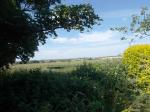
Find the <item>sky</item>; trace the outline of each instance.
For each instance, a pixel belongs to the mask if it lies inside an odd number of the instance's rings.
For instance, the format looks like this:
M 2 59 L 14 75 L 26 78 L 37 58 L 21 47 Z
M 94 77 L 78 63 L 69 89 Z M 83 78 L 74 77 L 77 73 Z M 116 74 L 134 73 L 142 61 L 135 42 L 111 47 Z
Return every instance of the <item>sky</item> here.
M 150 3 L 150 1 L 148 0 L 62 0 L 62 3 L 67 4 L 73 4 L 90 3 L 93 7 L 95 11 L 95 13 L 99 15 L 104 21 L 99 25 L 95 25 L 91 31 L 87 32 L 81 33 L 78 31 L 74 31 L 68 32 L 61 29 L 57 31 L 58 35 L 57 39 L 52 39 L 50 36 L 47 40 L 47 43 L 44 45 L 40 45 L 39 47 L 39 51 L 35 52 L 35 57 L 31 60 L 61 59 L 78 58 L 95 57 L 112 56 L 116 56 L 122 54 L 127 47 L 129 47 L 129 40 L 123 40 L 119 39 L 123 36 L 121 33 L 112 31 L 109 29 L 111 28 L 119 26 L 128 26 L 130 23 L 131 19 L 131 15 L 140 13 L 140 8 L 145 6 L 149 7 Z M 146 38 L 144 39 L 138 39 L 133 43 L 136 44 L 141 44 L 150 43 L 150 39 Z M 130 34 L 129 37 L 131 36 Z

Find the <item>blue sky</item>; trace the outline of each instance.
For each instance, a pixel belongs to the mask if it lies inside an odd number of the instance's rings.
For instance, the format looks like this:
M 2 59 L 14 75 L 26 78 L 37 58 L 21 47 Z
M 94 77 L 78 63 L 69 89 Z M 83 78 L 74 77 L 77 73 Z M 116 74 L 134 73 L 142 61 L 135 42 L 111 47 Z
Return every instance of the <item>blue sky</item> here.
M 35 53 L 35 57 L 33 58 L 34 60 L 53 59 L 58 59 L 77 58 L 92 57 L 113 56 L 118 55 L 122 53 L 129 45 L 129 41 L 124 41 L 120 40 L 121 36 L 123 36 L 119 33 L 108 30 L 112 27 L 120 26 L 129 25 L 131 19 L 131 15 L 133 14 L 137 14 L 140 12 L 140 8 L 144 6 L 148 6 L 150 5 L 150 1 L 148 0 L 62 0 L 63 3 L 68 4 L 70 4 L 91 3 L 97 14 L 104 20 L 101 25 L 94 26 L 93 29 L 88 32 L 81 33 L 77 31 L 65 32 L 67 31 L 62 30 L 58 30 L 58 36 L 55 40 L 50 37 L 45 45 L 40 45 L 39 47 L 39 51 Z M 150 39 L 145 39 L 141 40 L 137 40 L 134 44 L 143 43 L 150 43 Z

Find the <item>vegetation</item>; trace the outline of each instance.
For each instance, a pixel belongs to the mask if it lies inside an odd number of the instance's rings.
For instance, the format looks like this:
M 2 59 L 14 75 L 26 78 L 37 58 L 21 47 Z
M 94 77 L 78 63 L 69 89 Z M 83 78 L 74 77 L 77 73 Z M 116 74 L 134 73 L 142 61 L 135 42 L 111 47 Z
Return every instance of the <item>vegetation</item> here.
M 57 112 L 61 112 L 59 111 L 66 112 L 97 112 L 119 112 L 124 109 L 128 107 L 134 99 L 137 91 L 134 91 L 134 85 L 130 82 L 126 76 L 126 70 L 123 65 L 116 61 L 107 64 L 105 60 L 105 64 L 99 64 L 94 63 L 92 64 L 88 63 L 84 63 L 83 65 L 78 66 L 76 70 L 69 72 L 61 73 L 63 72 L 42 71 L 38 69 L 22 70 L 17 70 L 13 72 L 3 71 L 1 72 L 0 79 L 1 83 L 0 84 L 0 111 L 11 112 L 30 112 L 34 111 L 39 112 L 50 112 L 48 111 Z
M 150 45 L 144 44 L 140 45 L 134 45 L 130 47 L 124 52 L 123 59 L 123 63 L 128 66 L 128 72 L 130 73 L 128 73 L 131 77 L 132 78 L 137 80 L 137 83 L 140 88 L 145 90 L 145 91 L 149 92 L 150 84 L 149 86 L 150 82 L 150 74 L 149 76 L 150 72 Z
M 95 14 L 94 10 L 90 4 L 66 5 L 61 3 L 61 0 L 0 0 L 0 45 L 1 45 L 0 50 L 0 112 L 150 112 L 150 45 L 147 44 L 130 46 L 124 53 L 122 58 L 110 59 L 94 59 L 90 58 L 86 59 L 70 60 L 72 59 L 64 60 L 40 61 L 31 61 L 24 65 L 30 58 L 34 56 L 34 52 L 37 51 L 40 44 L 45 44 L 48 37 L 57 37 L 57 29 L 63 29 L 67 31 L 76 30 L 83 32 L 88 28 L 92 28 L 94 24 L 99 24 L 102 20 L 99 16 Z M 136 37 L 143 38 L 150 36 L 149 32 L 150 30 L 150 14 L 147 8 L 142 8 L 140 15 L 133 15 L 130 27 L 111 28 L 113 30 L 117 30 L 126 34 L 132 34 Z M 14 63 L 16 59 L 20 59 L 22 61 L 10 66 L 10 64 Z M 127 39 L 125 37 L 121 39 Z M 10 69 L 5 69 L 10 67 Z
M 140 44 L 142 45 L 135 45 L 131 46 L 124 52 L 123 56 L 123 60 L 122 60 L 125 65 L 126 65 L 128 70 L 128 74 L 131 80 L 135 83 L 136 87 L 140 94 L 128 109 L 123 112 L 131 112 L 137 110 L 141 112 L 148 112 L 150 109 L 150 76 L 150 45 L 144 44 Z
M 124 40 L 129 39 L 131 43 L 136 39 L 140 39 L 147 38 L 150 36 L 150 12 L 147 7 L 142 7 L 140 12 L 137 16 L 137 14 L 132 15 L 132 18 L 129 26 L 123 26 L 114 28 L 110 28 L 111 30 L 116 31 L 123 32 L 121 33 L 126 34 L 120 39 Z M 128 35 L 133 35 L 129 37 Z
M 22 60 L 22 62 L 25 62 L 29 60 L 29 58 L 34 56 L 34 52 L 38 50 L 39 43 L 40 44 L 45 44 L 48 37 L 57 36 L 56 30 L 61 28 L 66 30 L 69 31 L 73 29 L 74 30 L 78 30 L 82 32 L 87 28 L 92 28 L 93 25 L 98 24 L 100 20 L 101 21 L 103 20 L 94 13 L 94 10 L 90 4 L 71 5 L 69 6 L 62 4 L 61 5 L 61 0 L 1 0 L 0 3 L 0 29 L 1 27 L 0 34 L 0 68 L 4 68 L 10 66 L 8 65 L 14 63 L 16 58 Z
M 10 67 L 9 71 L 14 72 L 12 71 L 21 70 L 19 69 L 24 70 L 40 69 L 43 71 L 52 70 L 50 71 L 61 72 L 69 72 L 76 69 L 76 67 L 77 67 L 84 63 L 84 62 L 88 63 L 92 63 L 92 64 L 96 63 L 101 65 L 102 64 L 108 63 L 109 62 L 111 63 L 116 62 L 120 62 L 120 59 L 110 59 L 108 58 L 104 59 L 100 58 L 96 58 L 91 60 L 86 59 L 88 58 L 83 59 L 85 58 L 81 59 L 73 59 L 67 60 L 69 59 L 61 60 L 54 60 L 50 61 L 52 60 L 48 61 L 50 60 L 44 61 L 39 61 L 39 63 L 34 63 L 31 61 L 28 62 L 28 64 L 14 64 L 11 66 Z
M 58 111 L 69 112 L 71 111 L 76 112 L 112 112 L 131 112 L 134 110 L 144 110 L 143 112 L 148 109 L 150 99 L 148 93 L 148 88 L 145 93 L 144 85 L 139 86 L 138 79 L 133 78 L 129 69 L 126 62 L 128 60 L 122 62 L 120 59 L 93 59 L 91 60 L 78 60 L 60 61 L 46 63 L 30 64 L 19 64 L 12 66 L 10 70 L 5 71 L 1 71 L 0 76 L 0 111 L 5 110 L 5 112 L 29 112 L 33 111 L 42 112 L 49 112 L 47 111 L 60 112 Z M 125 57 L 126 51 L 124 54 L 124 59 Z M 132 56 L 129 57 L 132 59 Z M 128 47 L 127 52 L 129 48 Z
M 137 112 L 135 111 L 144 112 L 149 112 L 150 110 L 150 102 L 150 60 L 149 58 L 150 54 L 150 45 L 136 45 L 129 47 L 125 52 L 123 58 L 123 63 L 127 66 L 128 70 L 128 74 L 130 78 L 131 81 L 136 85 L 136 89 L 138 90 L 140 94 L 132 104 L 129 108 L 123 111 L 124 112 Z M 150 13 L 147 7 L 143 7 L 141 10 L 140 14 L 136 15 L 138 14 L 133 15 L 132 18 L 130 25 L 128 27 L 124 26 L 121 27 L 111 28 L 111 30 L 122 32 L 124 35 L 121 39 L 123 40 L 130 39 L 130 43 L 131 43 L 137 39 L 139 39 L 148 38 L 150 35 Z M 129 38 L 129 35 L 132 35 L 132 38 Z

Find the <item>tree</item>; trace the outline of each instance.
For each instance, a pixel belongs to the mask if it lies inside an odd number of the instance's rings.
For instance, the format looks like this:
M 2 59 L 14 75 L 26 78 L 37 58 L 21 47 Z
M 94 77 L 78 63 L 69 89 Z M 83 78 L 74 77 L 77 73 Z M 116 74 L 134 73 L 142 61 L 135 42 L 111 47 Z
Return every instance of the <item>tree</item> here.
M 40 43 L 45 45 L 47 37 L 57 36 L 57 34 L 56 30 L 60 28 L 62 28 L 68 31 L 72 30 L 78 30 L 82 32 L 87 28 L 92 28 L 93 25 L 98 24 L 103 20 L 99 17 L 99 16 L 95 14 L 94 10 L 90 4 L 70 5 L 65 5 L 61 3 L 61 0 L 1 0 L 0 3 L 0 36 L 0 68 L 5 68 L 9 66 L 9 64 L 10 64 L 14 63 L 16 59 L 21 59 L 23 63 L 24 62 L 27 62 L 30 58 L 34 56 L 34 52 L 38 50 L 38 47 Z
M 150 52 L 150 45 L 133 45 L 135 46 L 131 46 L 127 49 L 123 55 L 123 62 L 128 68 L 128 75 L 132 76 L 130 78 L 133 83 L 135 81 L 136 86 L 136 90 L 138 90 L 140 94 L 137 97 L 135 101 L 136 102 L 133 102 L 129 108 L 121 112 L 126 112 L 137 111 L 144 112 L 149 111 L 150 103 L 149 104 L 150 100 L 149 96 L 150 94 L 150 72 L 150 66 L 149 68 L 150 62 L 149 58 Z M 116 31 L 122 32 L 126 36 L 122 37 L 122 40 L 131 38 L 130 39 L 131 44 L 135 39 L 139 39 L 146 38 L 150 37 L 150 13 L 148 9 L 149 8 L 143 7 L 141 10 L 140 14 L 132 15 L 132 19 L 130 25 L 127 27 L 124 26 L 122 27 L 111 28 L 111 30 Z M 127 35 L 129 35 L 132 34 L 133 38 L 128 37 Z
M 130 24 L 129 27 L 123 26 L 121 27 L 111 28 L 111 30 L 118 31 L 128 35 L 129 33 L 129 35 L 132 34 L 133 36 L 133 38 L 130 38 L 131 42 L 134 41 L 135 38 L 140 38 L 138 39 L 146 38 L 150 36 L 150 13 L 147 7 L 142 7 L 144 8 L 141 8 L 140 14 L 136 14 L 132 15 L 132 19 Z M 128 39 L 127 37 L 123 37 L 120 39 L 125 40 L 123 39 Z

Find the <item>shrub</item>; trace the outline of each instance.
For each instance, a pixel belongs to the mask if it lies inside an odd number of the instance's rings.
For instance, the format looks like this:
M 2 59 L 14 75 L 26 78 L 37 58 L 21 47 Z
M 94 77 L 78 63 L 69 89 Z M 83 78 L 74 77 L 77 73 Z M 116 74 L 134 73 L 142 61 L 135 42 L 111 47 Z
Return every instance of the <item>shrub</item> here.
M 131 46 L 127 49 L 126 50 L 123 55 L 123 63 L 127 65 L 130 73 L 132 75 L 140 75 L 141 73 L 142 72 L 147 70 L 148 68 L 149 70 L 150 60 L 150 45 L 148 44 L 142 44 L 140 45 L 135 45 Z
M 133 101 L 133 102 L 129 108 L 122 111 L 120 112 L 149 112 L 150 110 L 150 94 L 143 94 L 139 96 L 138 95 L 135 101 Z
M 137 81 L 137 85 L 138 87 L 146 92 L 149 92 L 150 90 L 149 91 L 150 77 L 150 45 L 148 44 L 142 44 L 140 45 L 135 45 L 131 46 L 124 52 L 123 56 L 123 60 L 122 60 L 125 65 L 127 65 L 129 74 L 129 76 Z
M 128 70 L 128 74 L 130 78 L 130 79 L 135 80 L 137 86 L 136 90 L 137 89 L 140 91 L 141 95 L 137 96 L 136 100 L 135 100 L 129 108 L 123 111 L 124 112 L 128 112 L 137 111 L 144 112 L 149 111 L 150 101 L 150 45 L 148 44 L 142 44 L 140 45 L 134 45 L 130 47 L 124 52 L 123 57 L 123 64 L 125 64 L 127 66 Z
M 82 80 L 86 79 L 90 81 L 92 80 L 95 84 L 95 88 L 99 89 L 99 95 L 98 93 L 99 99 L 99 100 L 103 102 L 101 112 L 120 112 L 122 109 L 127 108 L 134 99 L 135 94 L 132 83 L 128 81 L 127 76 L 126 78 L 127 73 L 125 68 L 122 64 L 113 62 L 114 63 L 109 63 L 109 62 L 102 65 L 96 64 L 88 64 L 86 63 L 78 67 L 72 74 L 78 77 Z M 93 109 L 93 110 L 99 106 L 97 106 L 95 105 Z M 97 110 L 93 111 L 96 112 L 96 111 Z
M 85 80 L 87 79 L 82 80 L 76 77 L 67 74 L 63 74 L 50 72 L 42 72 L 38 70 L 32 70 L 30 71 L 19 71 L 12 73 L 5 72 L 0 74 L 0 112 L 93 112 L 91 111 L 96 112 L 93 110 L 100 110 L 103 103 L 99 98 L 99 94 L 100 90 L 96 88 L 95 87 L 95 83 L 91 80 Z

